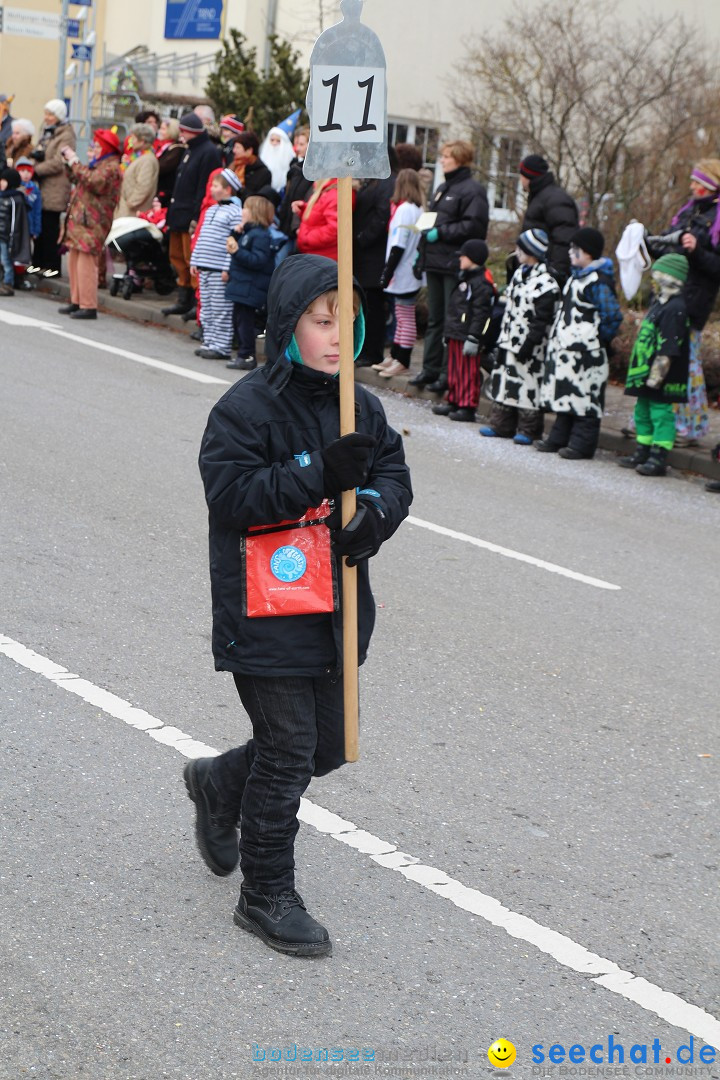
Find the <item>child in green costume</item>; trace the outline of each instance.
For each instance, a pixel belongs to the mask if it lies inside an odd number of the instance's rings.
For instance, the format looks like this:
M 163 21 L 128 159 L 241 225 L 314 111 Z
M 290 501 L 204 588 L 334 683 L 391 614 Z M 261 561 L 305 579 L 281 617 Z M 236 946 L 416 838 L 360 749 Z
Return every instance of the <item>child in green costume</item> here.
M 638 333 L 629 362 L 625 393 L 637 397 L 634 415 L 636 427 L 637 446 L 634 454 L 619 460 L 620 467 L 635 468 L 640 475 L 663 476 L 667 472 L 666 459 L 675 442 L 674 403 L 687 401 L 689 357 L 689 326 L 683 288 L 688 277 L 689 264 L 684 255 L 670 254 L 657 259 L 652 268 L 655 296 Z

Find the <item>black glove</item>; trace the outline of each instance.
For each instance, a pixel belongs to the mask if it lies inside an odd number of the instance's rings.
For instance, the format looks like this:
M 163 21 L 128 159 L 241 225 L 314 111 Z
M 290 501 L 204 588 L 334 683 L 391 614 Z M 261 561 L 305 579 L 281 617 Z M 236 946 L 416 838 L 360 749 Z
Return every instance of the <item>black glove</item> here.
M 45 158 L 45 150 L 39 147 L 30 152 L 29 156 L 37 162 L 44 162 Z
M 321 451 L 324 469 L 323 492 L 326 497 L 332 497 L 345 490 L 351 489 L 363 484 L 367 476 L 373 451 L 378 442 L 372 435 L 354 432 L 340 438 Z
M 387 265 L 383 270 L 380 276 L 379 281 L 379 288 L 386 289 L 389 284 L 391 280 L 393 275 L 388 270 Z
M 345 528 L 331 533 L 332 544 L 335 552 L 343 556 L 348 556 L 347 565 L 351 567 L 376 554 L 385 538 L 384 517 L 381 510 L 373 503 L 359 501 L 356 513 Z

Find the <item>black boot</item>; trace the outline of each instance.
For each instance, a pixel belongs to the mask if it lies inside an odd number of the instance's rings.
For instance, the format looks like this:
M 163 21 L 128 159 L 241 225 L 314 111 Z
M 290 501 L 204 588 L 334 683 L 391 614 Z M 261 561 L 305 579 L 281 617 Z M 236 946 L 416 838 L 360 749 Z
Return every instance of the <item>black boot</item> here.
M 268 946 L 281 952 L 299 956 L 320 956 L 330 954 L 332 947 L 327 930 L 309 915 L 299 894 L 291 890 L 274 895 L 268 895 L 243 885 L 237 907 L 234 912 L 234 923 L 257 935 Z
M 187 311 L 182 315 L 182 322 L 189 322 L 197 319 L 197 306 L 193 297 L 193 306 Z
M 654 445 L 651 449 L 648 459 L 644 464 L 641 464 L 636 467 L 636 472 L 641 475 L 648 476 L 665 476 L 667 472 L 667 466 L 666 464 L 669 451 L 665 448 Z
M 625 468 L 631 468 L 635 469 L 639 465 L 645 464 L 649 458 L 651 449 L 650 445 L 641 444 L 637 443 L 634 453 L 630 456 L 621 457 L 618 461 L 619 466 Z
M 213 873 L 219 876 L 226 876 L 234 870 L 239 860 L 239 850 L 237 826 L 239 814 L 222 801 L 209 775 L 214 758 L 201 758 L 190 761 L 185 767 L 183 774 L 189 798 L 194 802 L 197 811 L 195 831 L 197 844 L 202 858 Z
M 176 303 L 171 307 L 161 309 L 162 315 L 182 315 L 190 310 L 194 303 L 194 290 L 188 287 L 179 287 Z

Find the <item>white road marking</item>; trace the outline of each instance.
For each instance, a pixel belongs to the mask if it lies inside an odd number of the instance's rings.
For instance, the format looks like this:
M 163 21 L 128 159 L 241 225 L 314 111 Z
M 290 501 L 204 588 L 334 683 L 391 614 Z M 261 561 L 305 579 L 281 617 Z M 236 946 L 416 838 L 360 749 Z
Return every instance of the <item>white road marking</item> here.
M 498 545 L 413 516 L 408 516 L 405 521 L 409 524 L 414 525 L 437 533 L 493 552 L 518 561 L 524 562 L 537 567 L 601 589 L 610 590 L 620 590 L 621 586 L 604 581 L 534 557 Z
M 231 385 L 231 380 L 219 378 L 166 362 L 150 358 L 134 352 L 68 332 L 56 324 L 7 311 L 0 311 L 0 321 L 13 325 L 38 328 L 55 335 L 91 348 L 118 356 L 185 378 L 205 384 L 224 385 Z
M 652 1013 L 676 1027 L 720 1050 L 720 1021 L 704 1010 L 628 971 L 560 933 L 508 908 L 489 895 L 468 887 L 437 868 L 423 864 L 416 858 L 303 797 L 298 817 L 306 824 L 367 856 L 381 866 L 400 873 L 407 879 L 448 900 L 460 909 L 468 912 L 505 931 L 509 936 L 526 942 L 561 965 L 583 975 L 595 976 L 593 982 Z M 142 731 L 158 742 L 171 747 L 184 757 L 217 756 L 219 751 L 168 725 L 128 702 L 82 678 L 9 637 L 0 634 L 0 652 L 21 666 L 44 677 L 92 705 Z

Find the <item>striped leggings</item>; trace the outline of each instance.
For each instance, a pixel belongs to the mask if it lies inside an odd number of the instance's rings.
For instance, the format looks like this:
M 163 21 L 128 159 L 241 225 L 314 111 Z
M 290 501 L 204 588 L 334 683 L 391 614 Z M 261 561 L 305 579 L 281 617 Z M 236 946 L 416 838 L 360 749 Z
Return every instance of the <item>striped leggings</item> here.
M 412 349 L 415 344 L 417 336 L 415 310 L 415 297 L 408 299 L 395 297 L 395 308 L 396 326 L 394 336 L 394 343 L 402 348 Z
M 201 322 L 204 346 L 230 356 L 233 338 L 233 303 L 225 298 L 226 285 L 221 279 L 221 270 L 198 269 L 201 306 Z
M 463 348 L 464 342 L 456 339 L 449 339 L 447 344 L 448 350 L 448 385 L 447 400 L 459 408 L 468 408 L 477 409 L 482 381 L 482 376 L 479 354 L 473 357 L 463 356 Z

